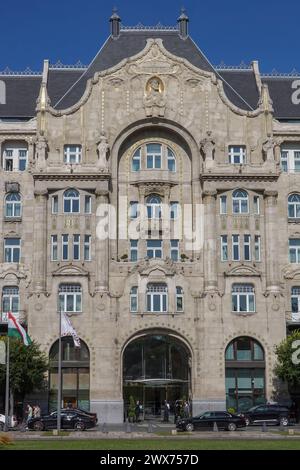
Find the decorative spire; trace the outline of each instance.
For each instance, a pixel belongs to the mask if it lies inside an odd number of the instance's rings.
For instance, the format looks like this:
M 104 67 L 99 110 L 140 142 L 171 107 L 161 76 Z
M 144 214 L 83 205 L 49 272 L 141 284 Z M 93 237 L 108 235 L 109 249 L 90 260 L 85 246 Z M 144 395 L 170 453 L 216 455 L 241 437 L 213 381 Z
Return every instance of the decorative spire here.
M 177 21 L 179 25 L 179 30 L 180 36 L 184 39 L 188 37 L 188 28 L 189 18 L 186 13 L 186 10 L 183 6 L 181 10 L 181 14 L 179 17 Z
M 111 34 L 113 38 L 118 38 L 120 34 L 120 29 L 121 19 L 118 14 L 118 11 L 116 7 L 114 7 L 112 12 L 112 16 L 110 17 L 111 29 Z

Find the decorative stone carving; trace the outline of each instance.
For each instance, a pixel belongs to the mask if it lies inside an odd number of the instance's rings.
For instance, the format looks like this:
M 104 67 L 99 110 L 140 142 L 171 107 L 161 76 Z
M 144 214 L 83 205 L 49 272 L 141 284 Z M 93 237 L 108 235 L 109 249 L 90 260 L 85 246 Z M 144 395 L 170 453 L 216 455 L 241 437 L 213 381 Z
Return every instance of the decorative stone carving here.
M 102 171 L 107 171 L 108 169 L 108 163 L 107 158 L 109 151 L 109 147 L 106 136 L 103 133 L 100 137 L 100 140 L 97 146 L 98 154 L 97 168 L 98 168 Z
M 46 158 L 47 142 L 45 138 L 41 135 L 39 135 L 36 144 L 36 151 L 35 162 L 35 166 L 37 170 L 42 170 L 46 168 Z
M 161 79 L 157 77 L 153 77 L 148 80 L 146 87 L 146 90 L 144 100 L 144 104 L 147 116 L 158 116 L 163 117 L 165 113 L 166 101 L 164 97 L 164 85 Z
M 211 137 L 211 131 L 207 131 L 206 136 L 200 143 L 200 148 L 204 154 L 205 156 L 205 164 L 206 168 L 212 167 L 214 158 L 215 143 Z
M 267 140 L 263 143 L 263 152 L 265 153 L 266 157 L 266 162 L 274 162 L 275 158 L 274 157 L 274 149 L 277 144 L 276 140 L 273 137 L 269 136 Z
M 6 193 L 13 192 L 19 192 L 20 190 L 20 186 L 18 182 L 6 182 L 5 185 L 5 189 Z

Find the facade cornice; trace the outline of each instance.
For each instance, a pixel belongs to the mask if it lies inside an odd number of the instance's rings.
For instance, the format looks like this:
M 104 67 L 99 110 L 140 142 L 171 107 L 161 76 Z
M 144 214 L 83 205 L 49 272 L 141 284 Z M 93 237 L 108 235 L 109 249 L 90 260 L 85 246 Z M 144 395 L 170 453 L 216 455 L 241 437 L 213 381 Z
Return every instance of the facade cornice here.
M 279 171 L 278 173 L 253 173 L 235 174 L 213 173 L 202 173 L 200 176 L 200 181 L 227 181 L 231 182 L 232 181 L 236 182 L 245 181 L 269 181 L 267 182 L 277 181 L 280 175 Z
M 89 173 L 54 173 L 44 172 L 38 173 L 36 172 L 32 172 L 32 177 L 33 175 L 34 180 L 39 181 L 106 181 L 110 180 L 110 174 L 108 173 L 95 174 Z

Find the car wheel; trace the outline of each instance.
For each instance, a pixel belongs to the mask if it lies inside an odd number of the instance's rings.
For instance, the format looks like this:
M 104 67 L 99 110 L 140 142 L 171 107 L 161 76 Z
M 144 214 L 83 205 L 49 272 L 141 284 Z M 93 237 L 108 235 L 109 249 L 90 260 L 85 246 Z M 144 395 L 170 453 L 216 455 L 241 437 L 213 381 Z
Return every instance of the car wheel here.
M 194 429 L 194 425 L 192 423 L 188 423 L 187 425 L 186 423 L 185 430 L 188 432 L 192 432 Z
M 83 422 L 76 422 L 74 426 L 74 429 L 80 431 L 81 431 L 85 430 L 85 426 Z
M 34 423 L 33 426 L 34 430 L 37 431 L 43 431 L 44 429 L 44 424 L 40 421 L 38 421 Z
M 289 422 L 288 418 L 286 417 L 281 417 L 280 420 L 280 425 L 284 426 L 288 426 Z
M 235 423 L 229 423 L 227 428 L 229 432 L 230 431 L 234 431 L 238 428 L 237 427 Z

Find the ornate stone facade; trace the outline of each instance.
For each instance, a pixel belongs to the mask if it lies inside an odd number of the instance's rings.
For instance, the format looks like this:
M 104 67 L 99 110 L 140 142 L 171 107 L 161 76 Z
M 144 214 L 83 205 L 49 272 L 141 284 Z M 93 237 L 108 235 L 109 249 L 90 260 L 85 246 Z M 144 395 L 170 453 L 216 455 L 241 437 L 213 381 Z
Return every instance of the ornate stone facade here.
M 282 172 L 279 165 L 280 147 L 283 143 L 300 144 L 300 124 L 282 123 L 274 118 L 267 87 L 258 81 L 260 100 L 255 110 L 243 110 L 231 102 L 217 73 L 204 70 L 169 52 L 153 30 L 143 50 L 109 69 L 96 72 L 88 81 L 85 92 L 77 103 L 66 109 L 57 109 L 48 98 L 46 62 L 35 118 L 27 122 L 12 123 L 0 122 L 0 139 L 2 161 L 7 142 L 24 142 L 29 151 L 27 172 L 1 171 L 1 196 L 5 200 L 5 184 L 19 184 L 22 201 L 22 214 L 19 220 L 5 216 L 4 205 L 0 205 L 0 221 L 3 238 L 21 238 L 20 263 L 8 263 L 0 254 L 0 284 L 18 286 L 20 291 L 20 310 L 24 313 L 30 334 L 48 354 L 58 335 L 57 298 L 61 283 L 82 286 L 82 311 L 70 316 L 73 326 L 90 351 L 90 405 L 102 422 L 121 422 L 124 415 L 123 390 L 123 357 L 126 346 L 134 339 L 144 334 L 165 334 L 180 340 L 190 352 L 189 395 L 192 401 L 194 414 L 207 409 L 224 409 L 226 399 L 225 376 L 225 349 L 236 337 L 251 337 L 262 345 L 265 356 L 265 399 L 271 398 L 273 391 L 274 348 L 286 335 L 286 312 L 290 312 L 290 289 L 300 281 L 299 265 L 289 263 L 289 238 L 300 238 L 298 224 L 288 222 L 287 199 L 289 194 L 300 190 L 300 175 Z M 118 216 L 123 215 L 124 201 L 144 203 L 151 194 L 158 195 L 166 205 L 176 200 L 182 208 L 192 207 L 190 218 L 193 231 L 201 233 L 203 244 L 187 246 L 184 232 L 179 242 L 179 260 L 170 261 L 169 240 L 162 240 L 163 259 L 147 259 L 146 235 L 138 244 L 138 261 L 130 261 L 130 245 L 127 231 L 119 225 L 116 238 L 102 239 L 97 235 L 99 216 L 96 209 L 102 204 L 112 204 Z M 150 142 L 172 150 L 176 160 L 176 171 L 161 166 L 132 171 L 132 157 L 139 148 L 142 153 Z M 147 312 L 145 298 L 148 282 L 167 284 L 169 301 L 167 312 Z M 71 254 L 63 261 L 62 235 L 80 235 L 81 244 L 87 235 L 91 236 L 90 258 L 77 260 Z M 241 312 L 232 311 L 232 289 L 235 284 L 252 284 L 255 294 L 255 309 Z M 79 193 L 80 209 L 74 212 L 64 212 L 64 191 L 74 189 Z M 248 210 L 241 213 L 232 211 L 233 193 L 238 188 L 248 194 Z M 230 164 L 227 151 L 230 146 L 244 148 L 247 156 L 242 164 Z M 65 146 L 81 146 L 80 162 L 65 161 Z M 184 306 L 181 312 L 176 311 L 175 298 L 176 286 L 181 286 L 184 294 Z M 138 306 L 135 313 L 130 312 L 130 293 L 132 286 L 138 286 Z M 239 235 L 239 259 L 232 259 L 231 246 L 233 234 Z M 251 256 L 243 256 L 245 235 L 251 237 Z M 221 235 L 226 235 L 228 256 L 221 258 Z M 51 236 L 57 236 L 58 255 L 53 258 Z M 259 255 L 254 252 L 254 240 L 260 240 Z M 200 206 L 201 224 L 197 218 L 195 206 Z M 92 210 L 84 209 L 90 202 Z M 223 201 L 227 207 L 220 211 Z

